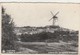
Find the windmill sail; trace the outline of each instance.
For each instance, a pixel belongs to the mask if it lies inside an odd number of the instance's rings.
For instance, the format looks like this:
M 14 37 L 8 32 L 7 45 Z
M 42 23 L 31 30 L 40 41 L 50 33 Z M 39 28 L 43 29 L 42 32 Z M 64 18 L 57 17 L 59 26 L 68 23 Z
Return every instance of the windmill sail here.
M 59 12 L 59 11 L 54 15 L 55 17 Z
M 49 21 L 53 19 L 53 17 L 49 20 Z

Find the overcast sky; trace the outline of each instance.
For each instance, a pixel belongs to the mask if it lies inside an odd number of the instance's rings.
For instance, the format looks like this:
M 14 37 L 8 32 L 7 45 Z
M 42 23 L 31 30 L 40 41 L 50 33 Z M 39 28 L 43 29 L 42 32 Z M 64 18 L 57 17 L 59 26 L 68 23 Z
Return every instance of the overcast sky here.
M 78 30 L 79 28 L 80 14 L 80 5 L 78 4 L 66 4 L 62 3 L 64 4 L 58 3 L 60 4 L 56 3 L 4 3 L 2 4 L 6 10 L 7 13 L 10 14 L 14 21 L 16 26 L 21 26 L 19 27 L 24 26 L 41 26 L 52 25 L 52 21 L 49 21 L 50 18 L 52 18 L 52 14 L 49 12 L 52 11 L 53 13 L 54 14 L 59 11 L 59 14 L 57 15 L 58 19 L 58 22 L 57 22 L 59 26 L 71 29 Z

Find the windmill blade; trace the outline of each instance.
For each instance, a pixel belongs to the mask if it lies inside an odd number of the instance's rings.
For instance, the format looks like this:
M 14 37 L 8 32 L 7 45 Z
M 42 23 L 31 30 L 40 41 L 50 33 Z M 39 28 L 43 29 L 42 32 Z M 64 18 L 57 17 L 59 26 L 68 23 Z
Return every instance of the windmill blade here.
M 53 19 L 52 17 L 49 21 Z
M 53 16 L 55 15 L 51 12 L 53 11 L 50 11 Z
M 59 11 L 54 15 L 55 17 L 59 12 Z

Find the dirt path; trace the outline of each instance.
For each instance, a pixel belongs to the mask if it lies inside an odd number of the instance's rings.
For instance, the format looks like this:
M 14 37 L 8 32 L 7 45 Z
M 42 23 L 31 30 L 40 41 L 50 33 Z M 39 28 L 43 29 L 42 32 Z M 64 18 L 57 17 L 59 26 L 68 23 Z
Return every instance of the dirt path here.
M 38 52 L 28 48 L 20 47 L 20 51 L 16 53 L 20 53 L 31 54 L 37 54 Z

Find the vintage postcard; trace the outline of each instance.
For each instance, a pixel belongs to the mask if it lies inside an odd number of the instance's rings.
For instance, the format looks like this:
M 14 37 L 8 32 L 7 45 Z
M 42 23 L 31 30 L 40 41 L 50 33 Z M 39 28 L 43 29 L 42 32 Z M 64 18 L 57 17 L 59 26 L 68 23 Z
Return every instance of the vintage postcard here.
M 1 54 L 48 54 L 57 55 L 55 54 L 60 55 L 78 55 L 79 51 L 79 29 L 80 13 L 80 4 L 68 3 L 0 3 L 1 5 L 0 4 L 1 14 Z

